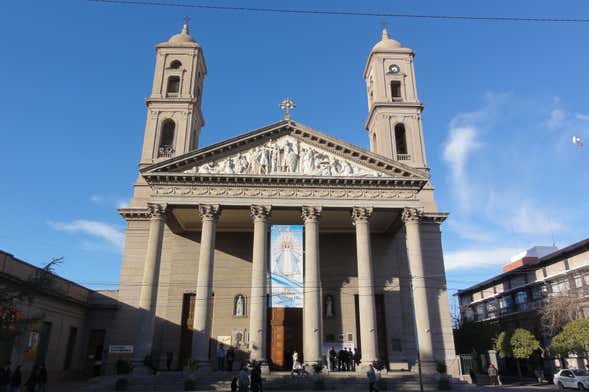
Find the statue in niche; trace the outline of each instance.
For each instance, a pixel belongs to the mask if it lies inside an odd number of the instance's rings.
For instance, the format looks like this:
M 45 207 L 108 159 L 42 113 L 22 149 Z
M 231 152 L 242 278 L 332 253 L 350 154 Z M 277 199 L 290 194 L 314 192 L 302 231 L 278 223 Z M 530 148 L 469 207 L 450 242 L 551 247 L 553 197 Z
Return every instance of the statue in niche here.
M 329 318 L 334 317 L 334 303 L 333 298 L 331 295 L 327 295 L 325 301 L 325 316 Z
M 236 172 L 239 174 L 244 174 L 247 172 L 249 164 L 246 156 L 244 155 L 240 152 L 237 158 L 236 159 L 237 163 L 236 168 L 237 168 Z
M 239 317 L 243 317 L 244 315 L 244 298 L 242 295 L 238 295 L 235 302 L 235 307 L 234 316 Z
M 303 174 L 314 174 L 315 170 L 315 152 L 314 150 L 310 148 L 306 148 L 305 150 L 304 148 L 304 154 L 303 165 L 302 170 Z

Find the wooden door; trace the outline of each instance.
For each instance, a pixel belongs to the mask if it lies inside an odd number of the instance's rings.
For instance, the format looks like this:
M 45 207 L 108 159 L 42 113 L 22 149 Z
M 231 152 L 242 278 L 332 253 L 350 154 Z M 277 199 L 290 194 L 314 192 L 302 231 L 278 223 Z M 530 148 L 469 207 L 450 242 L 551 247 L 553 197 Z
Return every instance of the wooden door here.
M 303 313 L 301 308 L 271 308 L 270 336 L 270 358 L 274 369 L 288 369 L 292 367 L 292 353 L 296 350 L 299 354 L 299 359 L 302 360 L 302 317 Z
M 193 329 L 194 315 L 195 293 L 185 293 L 183 297 L 182 315 L 181 322 L 181 332 L 178 367 L 183 368 L 191 357 L 192 353 L 192 343 Z
M 375 297 L 376 319 L 377 331 L 377 342 L 379 350 L 379 359 L 384 362 L 388 370 L 389 363 L 388 360 L 388 347 L 386 329 L 386 320 L 385 313 L 384 294 L 376 294 Z

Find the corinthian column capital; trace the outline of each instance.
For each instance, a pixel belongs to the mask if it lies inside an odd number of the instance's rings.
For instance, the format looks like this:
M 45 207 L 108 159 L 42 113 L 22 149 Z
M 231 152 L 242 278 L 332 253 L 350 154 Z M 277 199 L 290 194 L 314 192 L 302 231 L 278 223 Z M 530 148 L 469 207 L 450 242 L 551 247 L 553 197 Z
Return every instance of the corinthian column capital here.
M 253 205 L 250 208 L 250 215 L 254 221 L 266 221 L 271 215 L 271 206 Z
M 402 212 L 401 217 L 403 221 L 405 224 L 410 223 L 416 223 L 420 222 L 423 217 L 423 212 L 420 210 L 416 208 L 405 208 Z
M 204 220 L 212 220 L 217 221 L 220 215 L 221 211 L 220 206 L 218 205 L 199 205 L 198 207 L 198 211 L 203 221 Z
M 150 217 L 153 219 L 164 219 L 166 218 L 169 211 L 167 205 L 165 204 L 148 203 L 148 208 Z
M 302 209 L 302 217 L 305 223 L 306 222 L 318 222 L 320 218 L 322 209 L 322 207 L 318 206 L 303 206 Z
M 367 222 L 369 221 L 371 217 L 373 212 L 373 208 L 369 207 L 354 207 L 351 214 L 353 224 L 355 225 L 359 222 Z

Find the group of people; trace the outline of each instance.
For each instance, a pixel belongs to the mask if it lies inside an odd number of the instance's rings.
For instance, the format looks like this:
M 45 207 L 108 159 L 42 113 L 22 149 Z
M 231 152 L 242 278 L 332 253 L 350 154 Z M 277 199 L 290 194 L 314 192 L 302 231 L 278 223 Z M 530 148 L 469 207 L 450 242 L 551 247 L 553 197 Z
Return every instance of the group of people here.
M 361 356 L 359 351 L 355 347 L 354 350 L 345 347 L 338 351 L 335 350 L 335 347 L 331 347 L 329 351 L 327 356 L 328 360 L 328 366 L 330 371 L 355 371 L 356 366 L 360 364 L 361 360 Z
M 259 363 L 253 362 L 251 372 L 248 372 L 247 366 L 242 366 L 238 376 L 234 377 L 231 384 L 231 392 L 247 392 L 250 387 L 252 392 L 263 392 L 263 389 L 261 373 L 261 366 Z
M 222 342 L 221 342 L 217 348 L 216 358 L 217 356 L 217 370 L 221 371 L 225 370 L 232 371 L 233 369 L 233 364 L 235 357 L 235 353 L 234 348 L 230 345 L 227 350 Z
M 13 370 L 9 361 L 0 370 L 0 392 L 45 392 L 48 378 L 47 371 L 45 364 L 37 365 L 34 366 L 26 382 L 22 384 L 23 377 L 22 372 L 22 366 L 19 365 Z M 24 390 L 20 388 L 24 386 Z

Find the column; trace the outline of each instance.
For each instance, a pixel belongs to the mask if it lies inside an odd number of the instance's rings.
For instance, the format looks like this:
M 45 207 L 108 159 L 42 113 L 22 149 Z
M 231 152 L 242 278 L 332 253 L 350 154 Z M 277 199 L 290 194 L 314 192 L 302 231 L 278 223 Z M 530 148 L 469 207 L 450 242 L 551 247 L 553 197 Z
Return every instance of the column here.
M 140 290 L 139 303 L 139 323 L 137 333 L 137 343 L 134 352 L 136 362 L 142 363 L 147 355 L 151 355 L 154 329 L 158 286 L 162 244 L 163 240 L 163 232 L 166 214 L 166 205 L 149 204 L 148 208 L 150 212 L 150 225 L 143 274 L 142 285 Z
M 267 361 L 266 354 L 267 350 L 266 339 L 267 317 L 267 285 L 268 245 L 268 221 L 271 211 L 271 206 L 259 206 L 255 205 L 251 207 L 250 212 L 254 222 L 254 230 L 251 283 L 250 310 L 250 359 L 262 364 L 267 371 Z
M 321 211 L 321 207 L 310 207 L 306 206 L 302 208 L 302 217 L 304 221 L 305 248 L 304 269 L 304 291 L 303 326 L 303 354 L 305 363 L 312 364 L 320 362 L 322 357 L 321 298 L 321 294 L 319 240 L 319 223 Z
M 356 230 L 356 240 L 358 271 L 358 285 L 359 307 L 361 350 L 361 362 L 366 365 L 378 360 L 376 313 L 374 284 L 370 237 L 370 220 L 372 213 L 372 208 L 363 208 L 355 207 L 352 212 L 352 220 Z
M 198 210 L 201 216 L 202 222 L 202 227 L 198 268 L 198 273 L 194 311 L 192 351 L 192 357 L 198 364 L 201 369 L 210 369 L 209 353 L 210 325 L 210 315 L 215 246 L 216 226 L 220 213 L 220 209 L 218 205 L 199 205 Z
M 428 280 L 425 279 L 425 272 L 421 241 L 420 228 L 420 224 L 422 217 L 422 212 L 414 208 L 405 208 L 402 213 L 402 218 L 405 224 L 406 236 L 406 245 L 409 264 L 410 280 L 410 289 L 412 289 L 413 307 L 417 344 L 419 348 L 419 353 L 420 365 L 424 364 L 429 367 L 434 365 L 433 349 L 427 291 Z

